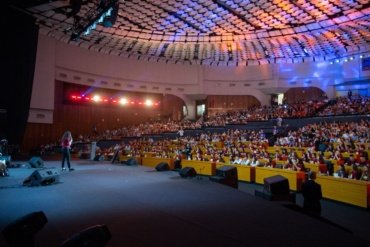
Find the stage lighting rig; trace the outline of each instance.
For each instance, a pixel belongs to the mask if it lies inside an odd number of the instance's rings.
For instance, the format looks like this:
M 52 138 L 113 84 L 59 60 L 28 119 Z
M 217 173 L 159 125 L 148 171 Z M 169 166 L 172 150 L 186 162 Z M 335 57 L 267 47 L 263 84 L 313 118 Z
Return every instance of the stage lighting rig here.
M 74 17 L 74 21 L 72 29 L 72 34 L 70 40 L 76 41 L 80 36 L 81 34 L 88 35 L 90 31 L 96 28 L 99 23 L 103 23 L 104 19 L 112 15 L 112 13 L 116 14 L 119 7 L 119 3 L 118 0 L 106 0 L 101 2 L 94 8 L 88 10 L 86 14 L 82 17 L 75 15 Z

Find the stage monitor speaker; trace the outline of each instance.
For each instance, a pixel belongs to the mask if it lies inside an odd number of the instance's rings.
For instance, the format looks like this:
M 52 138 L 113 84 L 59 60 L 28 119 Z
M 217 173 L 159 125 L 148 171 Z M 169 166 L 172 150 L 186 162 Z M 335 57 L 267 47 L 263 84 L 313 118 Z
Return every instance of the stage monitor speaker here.
M 41 211 L 37 212 L 34 212 L 17 219 L 13 222 L 6 226 L 2 231 L 3 235 L 10 246 L 34 246 L 34 242 L 35 234 L 40 231 L 43 227 L 48 221 L 45 214 Z
M 56 168 L 42 168 L 44 169 L 39 169 L 34 171 L 29 177 L 24 180 L 23 185 L 28 186 L 33 186 L 48 185 L 59 182 L 60 173 L 58 169 Z
M 164 162 L 162 162 L 158 164 L 155 168 L 157 171 L 166 171 L 170 170 L 168 163 Z
M 106 246 L 107 242 L 109 241 L 111 237 L 111 233 L 106 225 L 95 225 L 97 226 L 92 226 L 72 236 L 68 239 L 63 242 L 61 246 L 62 247 L 82 247 L 80 246 L 89 247 L 101 247 Z
M 133 166 L 138 165 L 137 161 L 135 160 L 137 159 L 131 158 L 127 160 L 126 163 L 128 166 Z
M 35 156 L 33 157 L 29 160 L 30 167 L 31 166 L 33 168 L 40 168 L 44 166 L 44 161 L 39 157 Z
M 267 192 L 273 194 L 271 195 L 276 195 L 289 194 L 290 192 L 289 187 L 289 183 L 288 179 L 280 175 L 275 175 L 277 176 L 268 177 L 264 179 L 264 190 Z
M 194 177 L 198 174 L 197 173 L 193 167 L 186 167 L 182 168 L 179 172 L 180 176 L 185 178 L 186 177 Z
M 226 185 L 227 185 L 234 188 L 238 188 L 238 176 L 237 169 L 235 166 L 231 166 L 225 165 L 226 166 L 222 166 L 216 169 L 216 175 L 210 177 L 210 180 L 213 181 Z

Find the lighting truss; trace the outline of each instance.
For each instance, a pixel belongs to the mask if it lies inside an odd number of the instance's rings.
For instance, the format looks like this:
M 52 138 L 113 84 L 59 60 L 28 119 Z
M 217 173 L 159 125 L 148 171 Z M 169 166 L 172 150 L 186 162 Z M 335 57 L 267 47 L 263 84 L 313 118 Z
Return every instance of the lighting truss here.
M 74 40 L 73 41 L 77 40 L 80 36 L 82 34 L 88 35 L 89 34 L 91 30 L 95 29 L 98 23 L 102 23 L 105 17 L 110 16 L 113 9 L 117 4 L 118 6 L 118 0 L 107 0 L 104 4 L 100 4 L 95 8 L 88 10 L 86 14 L 82 17 L 76 16 L 74 17 L 74 21 L 72 29 L 72 34 L 70 40 Z

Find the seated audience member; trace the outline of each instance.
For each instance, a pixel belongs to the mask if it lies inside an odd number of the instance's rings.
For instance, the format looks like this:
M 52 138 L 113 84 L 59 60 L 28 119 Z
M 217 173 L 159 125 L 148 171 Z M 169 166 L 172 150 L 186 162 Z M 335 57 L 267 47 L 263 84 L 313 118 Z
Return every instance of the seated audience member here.
M 219 162 L 220 160 L 220 158 L 218 154 L 216 153 L 215 153 L 211 156 L 210 161 L 213 162 Z
M 358 180 L 360 179 L 362 175 L 361 171 L 356 164 L 353 164 L 352 166 L 352 170 L 348 177 L 351 179 Z
M 249 165 L 247 163 L 248 161 L 246 156 L 242 156 L 241 161 L 241 163 L 239 164 L 244 165 Z
M 296 164 L 294 164 L 294 170 L 296 171 L 300 171 L 305 172 L 306 168 L 305 170 L 305 166 L 303 161 L 304 160 L 300 158 Z
M 339 160 L 338 158 L 336 164 L 340 166 L 340 165 L 344 165 L 345 163 L 345 159 L 342 154 L 341 156 L 340 154 Z
M 236 156 L 232 163 L 233 164 L 241 164 L 242 160 L 239 156 Z
M 180 150 L 176 150 L 174 157 L 174 165 L 175 169 L 180 169 L 181 167 L 181 165 L 182 155 Z
M 306 152 L 304 153 L 302 158 L 304 162 L 309 163 L 311 163 L 311 159 L 308 153 Z
M 276 166 L 276 161 L 270 157 L 268 161 L 265 163 L 264 167 L 273 168 L 277 167 Z
M 361 167 L 365 167 L 369 166 L 369 162 L 366 158 L 365 156 L 361 156 L 359 159 L 359 166 Z
M 353 154 L 351 154 L 349 158 L 347 158 L 346 162 L 345 160 L 345 165 L 350 166 L 354 165 L 355 163 L 355 159 Z
M 290 159 L 288 159 L 288 161 L 283 167 L 283 169 L 292 170 L 294 166 L 293 161 Z
M 250 164 L 252 167 L 256 167 L 259 166 L 260 163 L 259 162 L 257 157 L 255 156 L 254 156 Z
M 195 158 L 194 156 L 194 160 L 203 161 L 204 159 L 201 153 L 197 152 Z
M 219 161 L 218 162 L 222 163 L 226 163 L 225 159 L 224 159 L 223 155 L 220 154 L 219 157 Z
M 185 153 L 187 159 L 190 160 L 192 159 L 192 148 L 190 144 L 186 144 L 185 149 L 183 152 Z
M 285 161 L 289 160 L 288 159 L 288 157 L 286 149 L 282 149 L 281 155 L 280 156 L 280 160 Z
M 363 169 L 363 170 L 360 180 L 366 181 L 370 181 L 370 178 L 368 174 L 368 166 L 364 166 Z
M 333 176 L 334 170 L 334 166 L 332 162 L 330 161 L 326 161 L 327 173 L 329 176 Z
M 246 158 L 245 159 L 242 164 L 245 165 L 251 165 L 251 163 L 253 159 L 252 155 L 249 153 L 248 153 Z
M 336 173 L 337 173 L 338 177 L 344 178 L 348 178 L 348 174 L 347 173 L 344 165 L 341 165 L 339 169 Z
M 328 172 L 326 163 L 322 156 L 319 159 L 319 174 L 322 175 L 327 175 Z

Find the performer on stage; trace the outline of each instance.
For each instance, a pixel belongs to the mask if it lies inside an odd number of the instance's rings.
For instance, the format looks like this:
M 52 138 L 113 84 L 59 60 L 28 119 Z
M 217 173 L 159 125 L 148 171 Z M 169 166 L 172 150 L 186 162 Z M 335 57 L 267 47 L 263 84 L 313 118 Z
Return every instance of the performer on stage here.
M 63 171 L 67 169 L 64 166 L 66 160 L 68 165 L 69 171 L 73 171 L 75 169 L 71 168 L 70 159 L 70 152 L 71 146 L 73 141 L 72 136 L 70 131 L 66 131 L 63 135 L 61 140 L 62 154 L 62 169 Z

